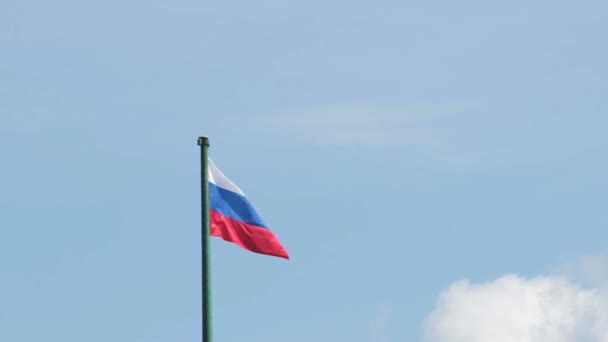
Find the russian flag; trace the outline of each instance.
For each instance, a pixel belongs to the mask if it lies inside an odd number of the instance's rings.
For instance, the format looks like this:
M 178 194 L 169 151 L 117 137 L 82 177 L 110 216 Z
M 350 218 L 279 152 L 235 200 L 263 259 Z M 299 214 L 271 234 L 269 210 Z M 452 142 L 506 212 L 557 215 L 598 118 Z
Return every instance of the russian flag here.
M 287 252 L 273 233 L 266 225 L 249 202 L 242 191 L 217 168 L 209 158 L 208 167 L 210 206 L 210 235 L 222 238 L 227 241 L 235 243 L 243 248 L 253 252 L 290 259 Z

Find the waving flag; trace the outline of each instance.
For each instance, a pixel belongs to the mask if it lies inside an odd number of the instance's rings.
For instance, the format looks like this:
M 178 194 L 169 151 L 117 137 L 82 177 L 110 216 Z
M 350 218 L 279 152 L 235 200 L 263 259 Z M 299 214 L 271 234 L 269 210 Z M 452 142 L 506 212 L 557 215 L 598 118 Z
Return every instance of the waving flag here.
M 208 162 L 209 192 L 210 200 L 209 204 L 210 214 L 210 235 L 235 243 L 243 248 L 253 252 L 290 259 L 287 252 L 270 229 L 266 225 L 249 202 L 242 191 L 219 170 L 209 158 Z

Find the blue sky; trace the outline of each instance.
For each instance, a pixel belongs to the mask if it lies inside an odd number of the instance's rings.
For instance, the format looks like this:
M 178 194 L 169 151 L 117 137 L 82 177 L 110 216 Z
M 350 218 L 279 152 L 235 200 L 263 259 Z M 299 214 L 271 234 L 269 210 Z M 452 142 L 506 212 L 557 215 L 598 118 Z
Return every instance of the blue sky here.
M 253 254 L 215 238 L 212 243 L 214 319 L 216 341 L 414 341 L 439 338 L 444 342 L 467 341 L 451 333 L 447 312 L 459 315 L 462 278 L 471 281 L 470 293 L 487 288 L 547 288 L 538 276 L 557 287 L 555 270 L 574 264 L 580 270 L 604 275 L 608 218 L 605 207 L 608 182 L 607 134 L 608 48 L 605 42 L 608 7 L 603 1 L 419 2 L 387 1 L 225 1 L 218 4 L 198 1 L 0 1 L 0 190 L 0 341 L 195 341 L 200 339 L 200 239 L 198 135 L 209 135 L 213 160 L 242 189 L 291 254 L 290 261 Z M 568 276 L 562 298 L 603 289 L 603 285 Z M 552 341 L 583 341 L 574 331 Z M 585 341 L 599 341 L 608 330 L 602 327 Z M 483 341 L 482 332 L 471 331 L 468 341 Z M 544 322 L 522 322 L 522 329 Z M 491 299 L 503 294 L 489 291 Z

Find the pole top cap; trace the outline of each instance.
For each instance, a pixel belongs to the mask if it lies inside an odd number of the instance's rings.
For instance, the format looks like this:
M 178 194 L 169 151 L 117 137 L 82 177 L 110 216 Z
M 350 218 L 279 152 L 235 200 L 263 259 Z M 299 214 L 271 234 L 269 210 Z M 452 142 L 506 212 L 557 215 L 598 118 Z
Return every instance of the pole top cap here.
M 200 136 L 202 137 L 199 137 L 197 142 L 199 146 L 209 146 L 209 141 L 208 137 L 204 136 Z

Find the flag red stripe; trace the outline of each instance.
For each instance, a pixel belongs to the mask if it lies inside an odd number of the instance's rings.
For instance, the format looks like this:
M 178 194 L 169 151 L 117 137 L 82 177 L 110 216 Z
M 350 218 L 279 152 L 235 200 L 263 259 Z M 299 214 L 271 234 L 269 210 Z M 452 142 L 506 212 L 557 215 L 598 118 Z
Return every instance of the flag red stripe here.
M 234 243 L 245 249 L 253 252 L 285 258 L 289 259 L 287 252 L 270 229 L 253 225 L 229 218 L 214 210 L 210 210 L 210 235 L 215 236 Z

